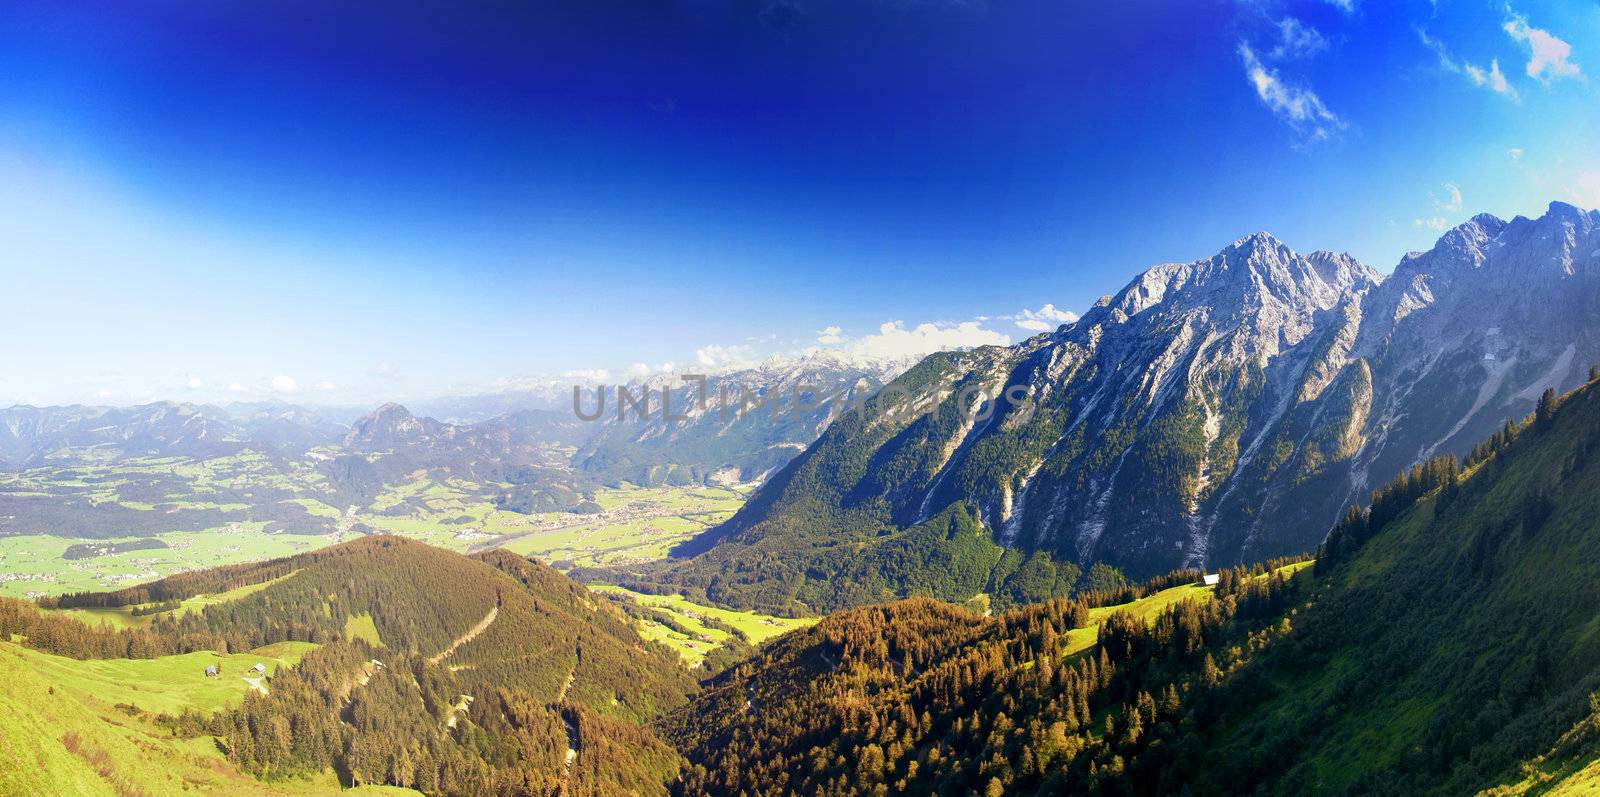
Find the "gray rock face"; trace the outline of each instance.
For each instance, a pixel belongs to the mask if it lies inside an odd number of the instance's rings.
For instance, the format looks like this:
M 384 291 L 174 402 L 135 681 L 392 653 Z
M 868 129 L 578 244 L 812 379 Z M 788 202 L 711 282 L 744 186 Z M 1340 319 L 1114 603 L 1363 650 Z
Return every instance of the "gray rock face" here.
M 821 504 L 838 508 L 883 506 L 883 522 L 903 529 L 965 502 L 1002 546 L 1044 550 L 1083 564 L 1104 560 L 1142 576 L 1184 565 L 1221 565 L 1310 549 L 1319 543 L 1342 509 L 1414 462 L 1438 453 L 1464 453 L 1507 419 L 1528 414 L 1545 387 L 1572 388 L 1600 358 L 1600 216 L 1557 203 L 1538 220 L 1477 217 L 1444 235 L 1432 251 L 1408 256 L 1387 280 L 1347 255 L 1295 252 L 1266 233 L 1251 234 L 1204 261 L 1155 266 L 1071 324 L 975 360 L 972 370 L 943 381 L 979 385 L 988 403 L 954 424 L 902 418 L 864 438 L 830 430 L 803 459 L 861 461 L 848 484 L 811 478 L 805 495 L 778 477 L 729 528 L 747 542 L 769 528 L 793 530 Z

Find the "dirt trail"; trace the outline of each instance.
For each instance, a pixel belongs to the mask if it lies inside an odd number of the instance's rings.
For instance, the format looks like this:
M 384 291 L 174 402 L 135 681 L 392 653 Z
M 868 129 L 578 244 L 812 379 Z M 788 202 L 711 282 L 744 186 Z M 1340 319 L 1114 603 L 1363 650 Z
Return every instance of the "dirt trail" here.
M 456 639 L 447 649 L 427 660 L 429 664 L 437 664 L 454 653 L 457 649 L 466 644 L 486 630 L 496 619 L 500 606 L 500 601 L 498 595 L 496 604 L 478 624 Z
M 577 726 L 568 715 L 566 711 L 562 709 L 562 717 L 568 741 L 564 763 L 564 781 L 563 794 L 572 794 L 573 765 L 577 757 L 580 743 Z M 576 676 L 577 663 L 565 680 L 555 702 L 559 704 L 564 702 Z

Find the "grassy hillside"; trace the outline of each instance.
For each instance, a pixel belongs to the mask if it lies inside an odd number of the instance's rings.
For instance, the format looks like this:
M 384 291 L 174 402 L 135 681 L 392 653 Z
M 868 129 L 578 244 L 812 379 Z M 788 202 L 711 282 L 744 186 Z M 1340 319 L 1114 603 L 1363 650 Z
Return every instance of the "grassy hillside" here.
M 256 660 L 292 664 L 302 651 L 292 644 L 259 651 L 260 656 L 238 655 L 223 663 L 233 676 L 208 680 L 202 675 L 203 654 L 137 661 L 80 661 L 40 653 L 9 642 L 0 643 L 0 745 L 6 764 L 0 766 L 0 793 L 96 795 L 172 794 L 178 792 L 293 795 L 327 794 L 340 787 L 332 773 L 312 779 L 266 784 L 236 771 L 212 737 L 175 738 L 168 728 L 158 727 L 147 712 L 213 709 L 240 703 L 248 687 L 237 675 Z M 405 794 L 410 790 L 379 787 L 356 790 L 354 794 Z
M 56 685 L 77 688 L 86 693 L 117 697 L 117 702 L 128 704 L 150 713 L 178 715 L 187 708 L 208 713 L 238 706 L 254 683 L 263 683 L 281 668 L 294 666 L 314 645 L 302 642 L 284 642 L 230 655 L 202 652 L 145 659 L 114 659 L 78 660 L 47 654 L 7 643 L 5 647 L 15 666 L 25 667 Z M 207 678 L 205 669 L 217 665 L 221 674 Z M 249 671 L 257 664 L 264 664 L 264 676 Z
M 1326 586 L 1291 637 L 1241 672 L 1211 743 L 1218 766 L 1214 782 L 1267 781 L 1280 790 L 1455 794 L 1528 780 L 1522 764 L 1549 754 L 1563 736 L 1591 716 L 1590 696 L 1600 690 L 1600 560 L 1593 555 L 1600 541 L 1600 391 L 1591 386 L 1568 397 L 1561 408 L 1521 432 L 1507 448 L 1470 470 L 1458 488 L 1436 491 L 1379 531 L 1326 577 Z M 1572 778 L 1593 778 L 1581 760 Z

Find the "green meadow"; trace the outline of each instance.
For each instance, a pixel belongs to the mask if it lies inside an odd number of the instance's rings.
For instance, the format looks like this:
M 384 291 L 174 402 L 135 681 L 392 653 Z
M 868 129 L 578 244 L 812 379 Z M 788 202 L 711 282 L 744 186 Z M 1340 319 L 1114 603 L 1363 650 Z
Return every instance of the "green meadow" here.
M 235 771 L 213 737 L 181 739 L 152 723 L 152 713 L 176 713 L 188 708 L 209 712 L 238 703 L 250 687 L 239 675 L 258 661 L 270 670 L 297 662 L 311 644 L 283 643 L 232 656 L 198 653 L 145 660 L 80 661 L 37 652 L 9 642 L 0 642 L 0 677 L 9 685 L 0 695 L 0 749 L 8 750 L 8 760 L 28 765 L 0 767 L 0 794 L 50 794 L 122 797 L 133 795 L 189 793 L 257 795 L 313 795 L 339 792 L 339 784 L 331 774 L 314 779 L 266 783 Z M 407 789 L 364 788 L 345 792 L 358 795 L 415 794 Z M 203 673 L 207 662 L 223 664 L 223 675 L 207 679 Z
M 666 613 L 671 619 L 671 623 L 645 621 L 640 623 L 643 637 L 667 644 L 676 650 L 690 666 L 698 665 L 707 655 L 732 641 L 732 634 L 704 622 L 708 618 L 736 629 L 743 634 L 751 644 L 758 645 L 770 639 L 796 629 L 806 627 L 818 621 L 814 618 L 791 619 L 725 609 L 698 604 L 680 596 L 653 595 L 636 592 L 612 585 L 592 585 L 591 589 L 603 593 L 624 596 L 641 605 Z
M 1070 630 L 1065 637 L 1064 653 L 1069 656 L 1089 650 L 1097 644 L 1100 625 L 1106 617 L 1118 612 L 1128 612 L 1149 624 L 1154 622 L 1165 609 L 1182 601 L 1191 599 L 1201 602 L 1212 600 L 1214 589 L 1201 584 L 1186 584 L 1160 591 L 1133 602 L 1090 609 L 1090 625 Z M 1308 560 L 1284 566 L 1277 571 L 1289 576 L 1314 563 Z
M 190 570 L 287 556 L 334 544 L 367 530 L 400 535 L 461 553 L 499 546 L 564 567 L 631 563 L 663 558 L 673 546 L 730 517 L 745 500 L 741 491 L 719 486 L 603 488 L 595 492 L 596 514 L 548 513 L 522 514 L 498 508 L 491 499 L 499 487 L 417 471 L 385 489 L 367 506 L 342 509 L 324 500 L 325 477 L 303 464 L 274 463 L 252 452 L 197 461 L 173 458 L 96 459 L 93 451 L 74 450 L 70 466 L 54 464 L 0 475 L 0 492 L 12 496 L 46 496 L 95 504 L 115 503 L 130 511 L 153 533 L 91 538 L 27 532 L 6 534 L 7 524 L 0 522 L 0 596 L 29 598 L 75 592 L 114 590 Z M 249 508 L 242 496 L 269 494 L 317 526 L 300 529 L 293 519 L 275 524 L 248 519 L 199 530 L 173 530 L 190 511 L 239 512 Z M 167 546 L 72 559 L 63 556 L 71 545 L 128 542 L 154 538 Z M 125 611 L 79 612 L 84 618 L 123 626 L 138 621 Z M 131 500 L 124 491 L 146 496 L 153 479 L 173 490 L 162 499 Z

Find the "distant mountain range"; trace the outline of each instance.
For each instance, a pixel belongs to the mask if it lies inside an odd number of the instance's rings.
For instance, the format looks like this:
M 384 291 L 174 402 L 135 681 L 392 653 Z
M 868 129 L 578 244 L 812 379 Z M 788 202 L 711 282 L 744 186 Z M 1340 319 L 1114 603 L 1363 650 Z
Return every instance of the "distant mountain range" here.
M 703 381 L 688 381 L 680 374 L 661 375 L 638 386 L 651 392 L 650 414 L 642 420 L 636 410 L 621 411 L 614 386 L 593 433 L 574 456 L 574 466 L 605 484 L 626 481 L 639 484 L 761 481 L 796 456 L 857 400 L 864 400 L 913 364 L 916 360 L 894 359 L 868 361 L 824 351 L 806 356 L 773 358 L 755 366 L 707 375 Z M 600 409 L 595 389 L 582 394 L 581 409 L 590 415 Z
M 1401 469 L 1437 453 L 1463 453 L 1506 420 L 1528 414 L 1542 391 L 1579 385 L 1600 357 L 1600 214 L 1555 202 L 1542 218 L 1504 221 L 1482 214 L 1444 235 L 1430 252 L 1408 255 L 1387 279 L 1345 254 L 1297 253 L 1265 232 L 1247 236 L 1204 261 L 1155 266 L 1074 322 L 1011 347 L 932 356 L 897 379 L 869 414 L 845 416 L 758 492 L 737 516 L 679 552 L 696 558 L 634 576 L 709 591 L 713 599 L 778 609 L 829 608 L 923 590 L 961 600 L 973 592 L 1003 590 L 1023 559 L 1040 552 L 1050 579 L 1104 561 L 1134 576 L 1152 576 L 1180 566 L 1221 566 L 1314 549 L 1342 510 Z M 886 412 L 906 396 L 925 400 L 912 411 Z
M 254 405 L 232 412 L 216 406 L 161 402 L 131 407 L 64 406 L 48 407 L 15 406 L 0 411 L 0 467 L 15 469 L 31 466 L 62 450 L 98 448 L 129 456 L 147 455 L 202 457 L 223 455 L 251 447 L 266 451 L 301 450 L 337 440 L 347 426 L 317 411 L 289 405 Z
M 219 406 L 162 402 L 129 407 L 14 407 L 0 411 L 0 470 L 15 474 L 0 481 L 0 533 L 111 537 L 218 528 L 242 521 L 266 522 L 268 530 L 320 535 L 345 525 L 360 531 L 347 509 L 392 516 L 439 515 L 425 494 L 429 482 L 464 500 L 521 513 L 594 510 L 588 499 L 602 486 L 748 482 L 762 479 L 804 449 L 840 410 L 840 403 L 794 409 L 796 390 L 806 402 L 834 396 L 863 400 L 910 362 L 866 362 L 822 352 L 709 375 L 703 387 L 672 373 L 610 389 L 604 413 L 584 421 L 575 410 L 569 385 L 563 405 L 525 395 L 485 397 L 480 407 L 505 411 L 474 422 L 437 420 L 391 402 L 363 415 L 353 410 L 266 403 Z M 649 390 L 648 412 L 617 413 L 619 388 L 637 397 Z M 446 525 L 473 526 L 467 512 L 434 517 Z M 664 414 L 663 390 L 670 394 L 673 419 Z M 601 385 L 585 387 L 591 409 Z

